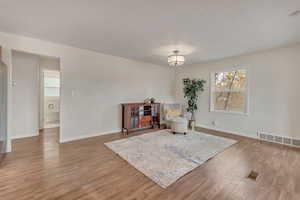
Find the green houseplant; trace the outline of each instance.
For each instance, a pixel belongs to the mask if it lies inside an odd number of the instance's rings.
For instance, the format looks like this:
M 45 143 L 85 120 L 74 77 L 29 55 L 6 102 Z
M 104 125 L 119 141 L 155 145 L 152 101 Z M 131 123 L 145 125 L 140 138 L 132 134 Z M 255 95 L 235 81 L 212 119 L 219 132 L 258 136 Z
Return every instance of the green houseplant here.
M 206 82 L 205 80 L 199 79 L 195 79 L 185 78 L 183 79 L 183 83 L 184 89 L 183 87 L 184 94 L 184 98 L 187 99 L 187 106 L 186 111 L 190 113 L 191 114 L 191 118 L 189 122 L 189 128 L 193 128 L 195 121 L 195 112 L 198 108 L 197 104 L 198 100 L 199 94 L 204 91 L 204 85 Z

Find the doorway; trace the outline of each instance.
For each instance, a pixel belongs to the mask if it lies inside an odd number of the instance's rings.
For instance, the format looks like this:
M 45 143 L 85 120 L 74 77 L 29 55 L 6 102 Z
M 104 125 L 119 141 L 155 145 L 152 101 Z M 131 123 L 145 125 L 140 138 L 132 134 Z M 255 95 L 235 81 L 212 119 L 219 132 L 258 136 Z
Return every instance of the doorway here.
M 44 129 L 51 128 L 59 128 L 60 120 L 60 75 L 59 71 L 50 71 L 44 70 L 46 71 L 43 71 L 43 105 L 43 125 Z
M 12 148 L 14 145 L 14 141 L 18 139 L 22 139 L 26 138 L 33 142 L 37 140 L 37 136 L 43 143 L 43 148 L 47 148 L 47 145 L 58 147 L 57 146 L 59 139 L 60 107 L 60 62 L 59 58 L 50 57 L 13 50 L 12 53 L 12 119 L 12 129 L 11 133 L 12 143 Z

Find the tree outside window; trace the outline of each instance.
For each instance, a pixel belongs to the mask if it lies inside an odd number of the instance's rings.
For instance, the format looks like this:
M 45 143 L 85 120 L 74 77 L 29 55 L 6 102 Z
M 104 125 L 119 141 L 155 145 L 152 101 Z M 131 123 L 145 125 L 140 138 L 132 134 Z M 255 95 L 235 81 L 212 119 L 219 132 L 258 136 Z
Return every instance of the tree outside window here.
M 246 70 L 235 70 L 237 71 L 222 72 L 218 72 L 213 74 L 211 78 L 212 78 L 211 83 L 211 111 L 219 111 L 237 113 L 248 113 L 247 104 L 247 95 L 248 97 L 247 90 L 247 74 Z

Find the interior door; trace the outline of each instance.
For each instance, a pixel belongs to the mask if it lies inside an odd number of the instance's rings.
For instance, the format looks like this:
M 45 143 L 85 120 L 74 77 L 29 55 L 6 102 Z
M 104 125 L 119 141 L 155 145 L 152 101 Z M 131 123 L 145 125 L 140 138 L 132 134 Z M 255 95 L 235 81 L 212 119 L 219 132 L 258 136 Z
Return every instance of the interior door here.
M 0 163 L 2 159 L 4 154 L 6 151 L 7 130 L 7 69 L 5 65 L 0 61 Z

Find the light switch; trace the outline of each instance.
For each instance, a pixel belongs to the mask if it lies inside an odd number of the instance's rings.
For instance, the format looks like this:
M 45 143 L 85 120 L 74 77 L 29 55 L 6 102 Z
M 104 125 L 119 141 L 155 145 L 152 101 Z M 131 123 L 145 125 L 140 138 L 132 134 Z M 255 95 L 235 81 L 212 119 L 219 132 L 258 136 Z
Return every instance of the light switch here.
M 75 95 L 75 89 L 72 89 L 71 94 L 73 98 Z

